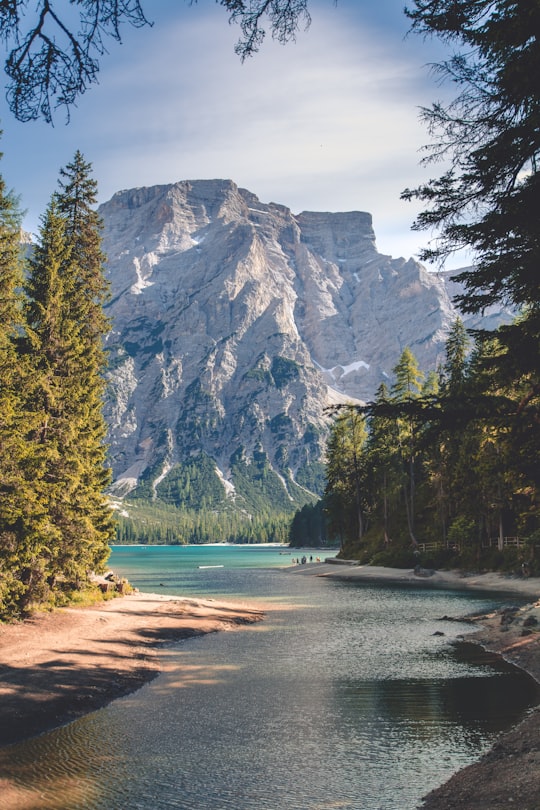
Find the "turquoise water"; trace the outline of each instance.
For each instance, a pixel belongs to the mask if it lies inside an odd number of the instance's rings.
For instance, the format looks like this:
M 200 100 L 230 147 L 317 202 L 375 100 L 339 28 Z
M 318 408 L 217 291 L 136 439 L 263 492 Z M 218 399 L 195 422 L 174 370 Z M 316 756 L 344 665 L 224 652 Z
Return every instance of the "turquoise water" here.
M 252 596 L 270 598 L 274 595 L 268 586 L 270 581 L 266 573 L 267 569 L 285 569 L 292 566 L 294 561 L 305 556 L 309 566 L 309 560 L 324 559 L 337 556 L 337 549 L 323 550 L 319 549 L 297 550 L 282 546 L 256 545 L 233 545 L 217 544 L 192 546 L 113 546 L 109 563 L 111 568 L 127 578 L 142 591 L 169 594 L 224 596 L 231 598 Z
M 139 586 L 187 595 L 209 595 L 250 597 L 269 604 L 265 622 L 236 632 L 218 633 L 176 644 L 163 651 L 163 674 L 141 690 L 50 734 L 0 751 L 0 777 L 24 787 L 29 798 L 26 808 L 183 810 L 415 810 L 422 796 L 487 749 L 498 732 L 514 723 L 538 697 L 534 682 L 513 668 L 465 643 L 455 648 L 449 641 L 470 631 L 470 626 L 441 618 L 489 609 L 501 604 L 500 596 L 346 583 L 289 573 L 277 550 L 210 548 L 114 548 L 110 566 Z M 198 565 L 224 565 L 209 570 Z

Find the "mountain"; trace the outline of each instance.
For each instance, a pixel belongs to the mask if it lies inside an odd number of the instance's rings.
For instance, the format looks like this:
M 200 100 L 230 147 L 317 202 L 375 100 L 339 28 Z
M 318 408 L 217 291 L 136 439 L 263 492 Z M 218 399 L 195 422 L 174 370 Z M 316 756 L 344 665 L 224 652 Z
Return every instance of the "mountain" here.
M 249 514 L 266 507 L 289 511 L 321 492 L 328 405 L 339 401 L 371 399 L 381 381 L 390 378 L 403 348 L 408 345 L 426 370 L 442 359 L 446 334 L 456 316 L 446 276 L 429 273 L 416 260 L 394 259 L 377 251 L 371 216 L 363 212 L 332 213 L 306 212 L 294 216 L 285 205 L 261 202 L 255 195 L 227 180 L 200 180 L 121 191 L 100 207 L 112 294 L 108 312 L 113 324 L 108 340 L 111 365 L 107 415 L 115 494 L 153 498 L 185 508 L 232 509 Z

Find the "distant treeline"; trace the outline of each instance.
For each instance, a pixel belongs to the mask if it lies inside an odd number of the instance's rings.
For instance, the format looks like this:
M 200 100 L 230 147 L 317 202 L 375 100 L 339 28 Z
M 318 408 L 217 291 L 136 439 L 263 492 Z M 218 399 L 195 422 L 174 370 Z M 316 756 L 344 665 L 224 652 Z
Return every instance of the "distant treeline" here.
M 122 544 L 200 544 L 214 542 L 247 543 L 288 542 L 291 519 L 291 514 L 262 512 L 252 517 L 234 512 L 218 512 L 181 509 L 165 505 L 157 501 L 139 500 L 124 502 L 117 522 L 116 542 Z

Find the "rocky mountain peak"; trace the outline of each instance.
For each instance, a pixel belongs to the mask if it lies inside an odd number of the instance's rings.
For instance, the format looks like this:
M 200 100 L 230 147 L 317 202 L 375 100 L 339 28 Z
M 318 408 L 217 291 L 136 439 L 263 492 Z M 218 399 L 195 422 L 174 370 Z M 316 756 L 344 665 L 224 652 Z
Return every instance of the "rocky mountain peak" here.
M 236 508 L 252 514 L 263 502 L 281 510 L 290 509 L 321 491 L 325 437 L 328 421 L 324 407 L 337 399 L 370 400 L 381 380 L 389 378 L 403 348 L 409 345 L 423 367 L 432 368 L 442 356 L 446 333 L 456 315 L 444 276 L 431 275 L 416 260 L 395 259 L 378 253 L 369 212 L 324 213 L 307 211 L 295 216 L 285 205 L 265 203 L 230 180 L 196 180 L 119 192 L 100 207 L 112 294 L 109 313 L 114 325 L 108 340 L 111 360 L 110 391 L 107 413 L 116 490 L 176 502 L 186 490 L 185 476 L 204 469 L 205 491 L 214 508 Z

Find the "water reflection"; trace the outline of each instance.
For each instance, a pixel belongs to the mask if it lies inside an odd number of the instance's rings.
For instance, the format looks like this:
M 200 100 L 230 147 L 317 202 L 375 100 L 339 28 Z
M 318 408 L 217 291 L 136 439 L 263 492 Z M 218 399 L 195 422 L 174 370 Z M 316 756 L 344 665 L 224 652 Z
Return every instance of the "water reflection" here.
M 533 682 L 502 662 L 493 667 L 491 655 L 468 655 L 469 644 L 455 651 L 447 642 L 451 634 L 471 629 L 436 617 L 490 608 L 492 600 L 446 593 L 348 587 L 338 583 L 293 577 L 287 585 L 287 604 L 271 612 L 263 625 L 191 640 L 163 651 L 164 674 L 138 692 L 68 726 L 24 744 L 0 751 L 0 809 L 121 810 L 125 808 L 193 810 L 319 810 L 338 807 L 353 810 L 413 810 L 423 795 L 488 747 L 494 734 L 513 721 L 537 695 Z M 446 637 L 433 636 L 435 630 L 446 632 Z M 263 587 L 277 582 L 273 575 Z
M 507 684 L 495 679 L 475 678 L 454 678 L 450 680 L 399 679 L 390 681 L 363 682 L 342 687 L 337 704 L 345 713 L 347 718 L 377 719 L 388 716 L 395 723 L 401 723 L 404 730 L 410 725 L 412 735 L 426 740 L 441 733 L 441 725 L 459 723 L 460 727 L 473 731 L 479 741 L 485 733 L 495 733 L 511 723 L 524 707 L 536 703 L 540 696 L 538 685 L 531 679 L 524 678 L 518 673 L 508 673 Z

